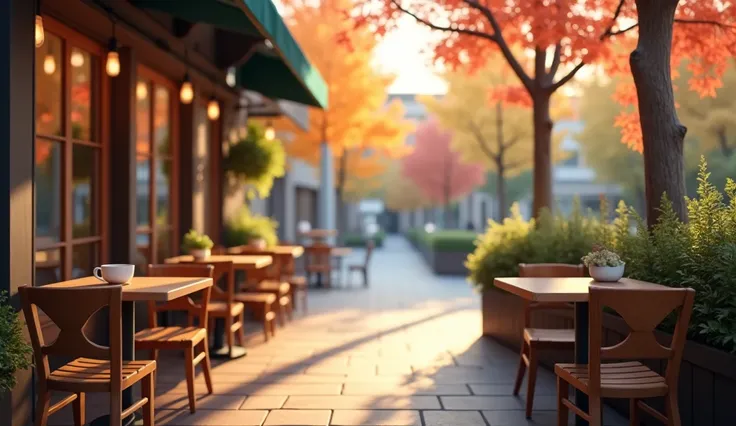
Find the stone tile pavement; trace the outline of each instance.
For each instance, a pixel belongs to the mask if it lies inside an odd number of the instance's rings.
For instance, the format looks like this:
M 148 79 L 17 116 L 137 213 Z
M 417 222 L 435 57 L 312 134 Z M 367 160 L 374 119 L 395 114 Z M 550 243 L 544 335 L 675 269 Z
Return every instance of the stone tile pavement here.
M 419 257 L 402 238 L 388 238 L 384 248 L 377 250 L 371 265 L 372 282 L 370 288 L 354 287 L 309 292 L 309 314 L 300 313 L 268 343 L 263 343 L 258 326 L 252 326 L 247 357 L 215 364 L 213 369 L 214 395 L 207 395 L 201 374 L 197 376 L 197 413 L 192 415 L 188 409 L 181 356 L 161 357 L 157 381 L 156 423 L 160 425 L 205 425 L 218 426 L 271 425 L 335 425 L 514 426 L 556 425 L 554 376 L 546 370 L 539 373 L 533 420 L 526 421 L 523 411 L 524 399 L 511 396 L 511 389 L 518 360 L 517 354 L 481 336 L 480 302 L 463 278 L 438 278 L 431 274 Z M 107 404 L 105 394 L 88 396 L 88 420 L 105 412 Z M 70 412 L 51 416 L 51 424 L 69 424 Z M 606 413 L 606 424 L 625 424 L 615 413 Z M 362 261 L 363 253 L 357 250 L 346 263 Z

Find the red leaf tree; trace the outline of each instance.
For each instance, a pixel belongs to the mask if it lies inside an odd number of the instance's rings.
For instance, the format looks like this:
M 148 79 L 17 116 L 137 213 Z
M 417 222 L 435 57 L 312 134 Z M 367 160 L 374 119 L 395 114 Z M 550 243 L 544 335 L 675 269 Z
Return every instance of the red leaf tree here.
M 552 183 L 550 96 L 573 79 L 581 69 L 591 64 L 604 65 L 608 73 L 623 73 L 633 76 L 634 83 L 629 86 L 630 95 L 618 97 L 635 103 L 618 122 L 630 130 L 639 126 L 642 138 L 638 147 L 644 154 L 648 218 L 651 222 L 659 216 L 658 206 L 662 193 L 667 193 L 679 215 L 684 219 L 686 212 L 684 201 L 683 142 L 686 130 L 677 117 L 671 80 L 671 67 L 686 61 L 694 76 L 689 83 L 690 88 L 704 95 L 713 95 L 725 70 L 726 59 L 736 54 L 736 5 L 720 0 L 372 0 L 359 0 L 357 14 L 380 35 L 394 28 L 402 16 L 409 16 L 442 35 L 434 47 L 435 59 L 447 65 L 484 63 L 491 51 L 499 51 L 520 82 L 510 93 L 518 96 L 520 90 L 527 93 L 532 102 L 534 137 L 534 214 L 552 203 Z
M 449 204 L 454 200 L 468 193 L 484 182 L 485 176 L 484 169 L 482 165 L 462 162 L 460 154 L 451 150 L 452 134 L 440 128 L 437 122 L 433 117 L 419 125 L 416 130 L 415 139 L 416 143 L 414 151 L 402 159 L 402 174 L 415 183 L 431 202 L 442 205 L 444 209 L 444 222 L 446 227 L 449 223 L 450 213 Z

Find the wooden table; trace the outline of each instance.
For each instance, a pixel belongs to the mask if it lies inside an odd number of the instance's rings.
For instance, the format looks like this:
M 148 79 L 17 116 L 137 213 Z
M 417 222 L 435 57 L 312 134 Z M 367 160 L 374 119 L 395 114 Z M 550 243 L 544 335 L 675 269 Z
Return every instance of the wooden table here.
M 336 236 L 338 233 L 336 229 L 314 229 L 304 232 L 300 232 L 299 234 L 301 237 L 310 239 L 316 242 L 322 242 L 330 237 Z
M 173 264 L 185 262 L 204 264 L 211 262 L 220 262 L 233 261 L 233 266 L 236 271 L 251 272 L 264 268 L 272 264 L 272 258 L 268 255 L 212 255 L 203 259 L 196 259 L 190 255 L 183 255 L 165 259 L 164 262 L 168 264 Z M 215 321 L 214 337 L 210 354 L 211 358 L 238 358 L 247 355 L 245 348 L 238 346 L 233 346 L 232 351 L 228 350 L 224 345 L 223 339 L 224 327 L 224 319 L 217 318 Z
M 129 284 L 122 286 L 122 355 L 124 360 L 135 360 L 135 301 L 146 301 L 167 302 L 199 291 L 213 285 L 213 280 L 208 278 L 154 277 L 134 277 Z M 85 277 L 73 280 L 50 284 L 44 287 L 59 288 L 90 288 L 109 285 L 94 277 Z M 133 391 L 130 387 L 122 392 L 122 407 L 128 407 L 133 404 Z M 108 416 L 102 416 L 92 421 L 91 425 L 109 424 Z M 135 421 L 135 414 L 122 421 L 122 425 L 132 425 Z
M 589 278 L 541 278 L 511 277 L 509 278 L 496 278 L 494 282 L 495 286 L 518 296 L 526 300 L 536 302 L 563 302 L 574 303 L 575 331 L 575 364 L 587 364 L 589 353 L 589 310 L 588 303 L 590 286 L 632 289 L 644 289 L 653 290 L 669 288 L 661 285 L 626 278 L 614 283 L 597 282 Z M 588 408 L 588 398 L 586 394 L 576 389 L 576 403 L 578 407 L 587 412 Z M 587 426 L 588 422 L 581 418 L 576 416 L 576 426 Z

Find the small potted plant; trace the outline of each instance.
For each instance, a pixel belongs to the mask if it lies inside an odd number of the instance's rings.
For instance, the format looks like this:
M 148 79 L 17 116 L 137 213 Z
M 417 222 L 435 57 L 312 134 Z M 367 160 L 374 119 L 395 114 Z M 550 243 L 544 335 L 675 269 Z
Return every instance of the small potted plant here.
M 582 258 L 582 262 L 588 267 L 590 276 L 597 281 L 606 282 L 615 282 L 621 279 L 624 273 L 625 264 L 618 254 L 603 247 L 595 246 L 592 251 Z
M 7 292 L 0 292 L 0 398 L 2 398 L 3 394 L 12 390 L 16 383 L 15 373 L 19 370 L 24 369 L 28 369 L 31 365 L 30 357 L 32 353 L 32 349 L 25 339 L 23 331 L 23 327 L 17 313 L 8 302 Z
M 198 232 L 192 229 L 183 237 L 182 250 L 191 254 L 195 259 L 200 260 L 208 258 L 211 254 L 211 250 L 214 245 L 213 241 L 206 235 Z

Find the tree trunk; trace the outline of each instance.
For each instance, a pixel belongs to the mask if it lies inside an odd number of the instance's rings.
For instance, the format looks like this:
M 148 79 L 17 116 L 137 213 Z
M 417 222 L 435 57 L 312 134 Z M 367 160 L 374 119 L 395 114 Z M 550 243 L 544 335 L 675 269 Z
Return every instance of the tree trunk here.
M 533 168 L 533 192 L 534 190 L 533 210 L 534 216 L 538 217 L 541 209 L 552 207 L 552 169 L 551 146 L 552 129 L 553 125 L 550 114 L 550 99 L 551 93 L 532 93 L 533 107 L 534 145 Z
M 638 102 L 643 139 L 643 148 L 647 209 L 647 221 L 650 226 L 656 223 L 660 213 L 659 208 L 662 197 L 665 193 L 671 201 L 675 212 L 682 220 L 686 220 L 683 142 L 687 130 L 679 121 L 676 112 L 671 77 L 670 59 L 675 10 L 679 0 L 636 0 L 639 25 L 639 38 L 637 46 L 630 56 L 630 64 L 638 96 Z
M 497 222 L 501 223 L 507 214 L 506 197 L 505 179 L 503 166 L 499 166 L 496 179 L 496 190 L 498 205 Z
M 344 149 L 340 159 L 340 163 L 338 171 L 338 178 L 336 195 L 337 217 L 337 226 L 339 238 L 342 238 L 347 231 L 347 215 L 346 206 L 344 200 L 344 191 L 346 180 L 346 173 L 348 151 Z
M 445 164 L 445 175 L 443 193 L 443 228 L 448 229 L 450 228 L 450 204 L 452 180 L 452 164 L 448 154 Z
M 729 144 L 727 136 L 725 127 L 720 127 L 717 132 L 717 136 L 720 148 L 723 155 L 727 158 L 731 156 L 733 152 L 733 148 Z
M 507 208 L 506 206 L 505 179 L 504 149 L 505 141 L 503 127 L 503 107 L 500 101 L 496 103 L 496 123 L 497 145 L 497 155 L 495 159 L 496 163 L 497 176 L 496 185 L 496 194 L 498 205 L 497 221 L 501 223 L 505 217 Z

